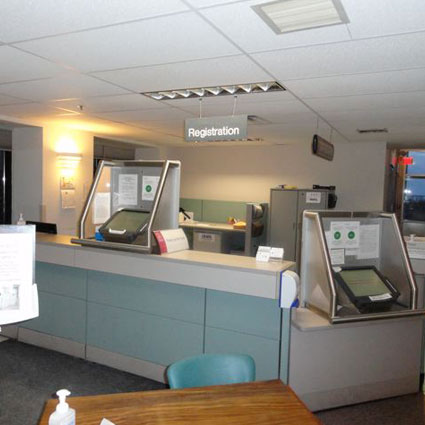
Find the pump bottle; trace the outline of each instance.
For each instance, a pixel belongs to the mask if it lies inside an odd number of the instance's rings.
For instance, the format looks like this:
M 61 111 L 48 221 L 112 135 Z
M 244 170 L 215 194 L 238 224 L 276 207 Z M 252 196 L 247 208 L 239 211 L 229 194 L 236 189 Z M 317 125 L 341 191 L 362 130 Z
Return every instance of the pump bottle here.
M 68 403 L 66 403 L 66 397 L 70 395 L 70 391 L 65 389 L 61 389 L 56 393 L 59 398 L 59 402 L 56 407 L 56 410 L 50 415 L 49 420 L 49 425 L 75 425 L 75 410 L 69 407 Z
M 23 213 L 20 213 L 19 218 L 17 222 L 17 225 L 25 225 L 26 223 L 26 222 L 23 217 Z

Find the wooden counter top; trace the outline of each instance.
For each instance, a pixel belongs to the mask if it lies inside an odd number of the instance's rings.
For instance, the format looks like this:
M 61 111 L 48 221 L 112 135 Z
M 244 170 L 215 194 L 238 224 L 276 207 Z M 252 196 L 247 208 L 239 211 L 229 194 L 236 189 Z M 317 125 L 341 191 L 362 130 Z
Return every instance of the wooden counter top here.
M 99 425 L 103 417 L 118 425 L 139 425 L 150 424 L 173 425 L 202 424 L 238 425 L 242 424 L 249 425 L 267 424 L 274 425 L 320 425 L 320 421 L 308 410 L 291 389 L 279 380 L 267 381 L 177 390 L 163 390 L 81 397 L 71 397 L 66 400 L 70 406 L 76 410 L 76 423 L 84 425 Z M 38 425 L 47 425 L 49 416 L 57 405 L 57 400 L 50 400 L 47 404 L 40 421 Z

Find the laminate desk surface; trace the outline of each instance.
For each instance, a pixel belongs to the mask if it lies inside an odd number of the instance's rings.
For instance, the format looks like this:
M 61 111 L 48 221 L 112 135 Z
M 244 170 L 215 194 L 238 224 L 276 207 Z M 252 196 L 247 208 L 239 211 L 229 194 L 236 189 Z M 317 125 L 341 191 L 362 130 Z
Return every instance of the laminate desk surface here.
M 272 424 L 287 425 L 321 425 L 320 421 L 308 410 L 291 389 L 278 380 L 240 384 L 186 389 L 180 390 L 163 390 L 68 398 L 69 405 L 76 410 L 76 424 L 81 425 L 99 425 L 103 417 L 107 418 L 116 425 L 142 425 L 146 424 L 177 425 L 197 424 L 244 425 Z M 47 425 L 49 416 L 55 408 L 58 400 L 48 400 L 42 416 L 39 425 Z

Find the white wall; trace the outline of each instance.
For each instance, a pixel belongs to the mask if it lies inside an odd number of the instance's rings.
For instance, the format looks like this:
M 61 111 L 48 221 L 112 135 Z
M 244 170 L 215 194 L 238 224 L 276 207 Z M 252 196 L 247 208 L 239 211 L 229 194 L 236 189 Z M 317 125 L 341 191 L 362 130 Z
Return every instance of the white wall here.
M 80 131 L 72 131 L 59 126 L 45 126 L 43 134 L 43 178 L 42 182 L 43 186 L 43 196 L 44 214 L 43 221 L 56 223 L 58 227 L 58 233 L 74 235 L 76 234 L 78 219 L 92 181 L 93 173 L 93 134 Z M 69 209 L 63 209 L 61 204 L 60 181 L 60 170 L 57 157 L 57 151 L 63 151 L 79 153 L 83 156 L 75 171 L 75 208 Z M 61 146 L 62 142 L 65 142 L 65 146 Z
M 40 221 L 40 209 L 42 201 L 43 143 L 43 129 L 38 127 L 19 127 L 12 130 L 12 224 L 16 222 L 21 212 L 26 220 Z
M 381 142 L 359 144 L 349 143 L 335 145 L 335 156 L 332 163 L 312 155 L 310 144 L 297 145 L 229 147 L 205 146 L 186 148 L 171 148 L 167 150 L 167 158 L 182 161 L 181 197 L 241 201 L 269 201 L 269 189 L 279 184 L 295 185 L 299 188 L 310 187 L 314 184 L 329 185 L 336 185 L 338 197 L 337 209 L 356 210 L 381 210 L 383 206 L 386 144 Z

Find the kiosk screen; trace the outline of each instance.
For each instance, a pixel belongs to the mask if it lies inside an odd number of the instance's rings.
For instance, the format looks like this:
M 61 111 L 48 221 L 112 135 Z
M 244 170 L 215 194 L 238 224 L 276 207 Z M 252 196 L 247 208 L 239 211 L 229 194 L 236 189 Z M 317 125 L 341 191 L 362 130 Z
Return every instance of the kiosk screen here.
M 100 227 L 99 231 L 105 240 L 112 242 L 133 243 L 136 239 L 144 230 L 148 222 L 150 216 L 150 212 L 141 210 L 123 209 L 118 211 L 107 221 Z
M 367 312 L 390 307 L 396 300 L 400 294 L 389 281 L 373 266 L 367 266 L 365 267 L 347 267 L 335 274 L 336 279 L 340 286 L 345 292 L 353 304 L 358 308 L 360 312 Z
M 132 210 L 122 210 L 114 215 L 108 223 L 108 228 L 116 230 L 125 230 L 128 232 L 137 232 L 138 230 L 144 223 L 151 213 L 148 212 Z
M 357 269 L 352 270 L 342 270 L 340 274 L 342 278 L 353 293 L 356 297 L 378 295 L 384 294 L 390 292 L 387 286 L 381 278 L 374 269 Z

